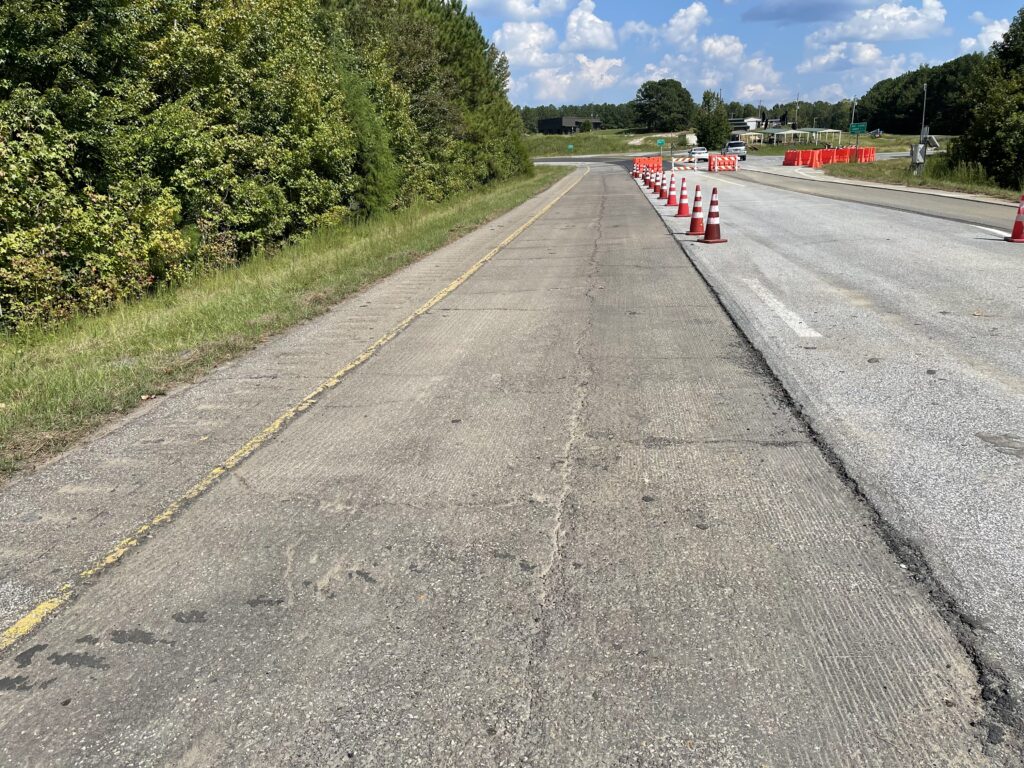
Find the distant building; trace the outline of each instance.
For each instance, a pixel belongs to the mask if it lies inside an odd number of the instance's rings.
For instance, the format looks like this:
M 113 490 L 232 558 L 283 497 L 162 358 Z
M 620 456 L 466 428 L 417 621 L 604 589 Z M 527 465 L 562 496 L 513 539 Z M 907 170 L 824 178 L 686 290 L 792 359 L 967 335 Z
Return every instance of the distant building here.
M 538 132 L 545 134 L 570 134 L 577 133 L 585 122 L 590 122 L 594 130 L 602 128 L 602 122 L 595 118 L 581 118 L 573 116 L 563 116 L 565 117 L 544 118 L 538 119 Z

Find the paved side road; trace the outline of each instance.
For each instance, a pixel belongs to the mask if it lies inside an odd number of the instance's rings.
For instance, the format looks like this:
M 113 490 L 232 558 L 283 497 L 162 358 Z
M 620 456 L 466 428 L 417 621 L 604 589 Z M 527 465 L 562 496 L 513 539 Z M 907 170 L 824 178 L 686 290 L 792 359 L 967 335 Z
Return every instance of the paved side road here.
M 882 543 L 867 511 L 829 465 L 770 377 L 627 175 L 610 166 L 595 166 L 558 204 L 456 290 L 406 328 L 261 448 L 0 660 L 0 763 L 7 765 L 189 765 L 968 766 L 1013 764 L 1010 745 L 982 699 L 976 670 L 924 593 Z M 329 318 L 294 331 L 258 364 L 269 375 L 291 370 L 290 349 L 310 349 L 333 328 Z M 33 514 L 42 522 L 61 518 L 65 497 L 42 482 Z M 381 300 L 401 301 L 402 274 L 376 287 Z M 196 414 L 230 401 L 214 388 L 193 404 Z M 427 258 L 450 281 L 460 270 Z M 323 356 L 355 332 L 339 329 Z

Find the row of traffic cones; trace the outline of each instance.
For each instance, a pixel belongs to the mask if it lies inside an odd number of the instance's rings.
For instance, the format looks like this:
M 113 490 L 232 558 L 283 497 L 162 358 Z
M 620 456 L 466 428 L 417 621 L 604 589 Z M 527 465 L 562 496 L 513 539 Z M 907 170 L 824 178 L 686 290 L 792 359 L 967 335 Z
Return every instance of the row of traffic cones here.
M 677 193 L 674 173 L 670 177 L 669 182 L 666 186 L 663 172 L 646 171 L 642 177 L 643 183 L 654 192 L 658 199 L 665 199 L 668 207 L 676 206 L 677 210 L 675 217 L 680 218 L 690 217 L 690 225 L 686 235 L 700 237 L 699 243 L 716 244 L 728 242 L 721 235 L 720 214 L 717 188 L 713 188 L 706 226 L 703 214 L 701 189 L 699 183 L 695 188 L 693 210 L 690 209 L 685 178 L 682 178 L 679 192 Z M 1024 209 L 1024 199 L 1022 199 L 1022 209 Z
M 666 206 L 677 206 L 676 217 L 691 217 L 690 228 L 686 234 L 692 236 L 702 236 L 700 242 L 714 244 L 728 242 L 721 235 L 717 187 L 713 188 L 706 228 L 702 208 L 702 198 L 700 185 L 696 185 L 692 213 L 689 204 L 685 178 L 681 178 L 681 190 L 677 193 L 674 173 L 670 175 L 669 183 L 665 185 L 664 172 L 647 169 L 641 170 L 634 166 L 634 173 L 648 188 L 652 189 L 658 198 L 666 200 Z M 1024 194 L 1020 200 L 1014 225 L 1010 236 L 1003 238 L 1008 242 L 1024 244 Z

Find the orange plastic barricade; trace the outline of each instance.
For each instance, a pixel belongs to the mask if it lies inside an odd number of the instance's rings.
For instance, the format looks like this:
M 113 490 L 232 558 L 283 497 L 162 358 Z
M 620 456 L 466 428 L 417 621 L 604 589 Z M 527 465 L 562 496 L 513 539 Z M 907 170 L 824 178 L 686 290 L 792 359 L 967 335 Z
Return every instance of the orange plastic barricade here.
M 788 150 L 785 152 L 783 164 L 785 166 L 795 166 L 799 164 L 800 155 L 799 151 L 792 150 Z
M 811 168 L 821 168 L 823 164 L 822 161 L 822 150 L 812 150 L 810 153 L 811 156 L 809 164 Z
M 834 164 L 836 161 L 836 149 L 822 149 L 821 152 L 821 161 L 823 165 Z
M 738 170 L 738 158 L 734 155 L 724 155 L 717 154 L 713 155 L 709 155 L 708 164 L 708 172 L 729 171 L 734 171 Z
M 811 151 L 807 150 L 799 150 L 799 166 L 809 166 L 811 163 Z
M 835 163 L 850 163 L 850 148 L 840 148 L 836 150 Z

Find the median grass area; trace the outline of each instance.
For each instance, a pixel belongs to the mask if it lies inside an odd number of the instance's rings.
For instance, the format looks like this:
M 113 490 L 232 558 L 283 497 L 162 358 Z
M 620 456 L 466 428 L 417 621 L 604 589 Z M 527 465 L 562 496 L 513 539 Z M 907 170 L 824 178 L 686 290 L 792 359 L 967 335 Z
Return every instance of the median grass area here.
M 1021 190 L 1006 189 L 994 183 L 980 166 L 965 163 L 953 164 L 947 156 L 941 155 L 928 158 L 922 175 L 916 177 L 911 173 L 909 158 L 884 160 L 862 164 L 839 164 L 824 166 L 824 173 L 835 177 L 913 187 L 928 188 L 988 196 L 1006 200 L 1015 201 L 1020 198 Z
M 681 140 L 671 135 L 661 135 L 636 133 L 626 130 L 609 130 L 592 131 L 568 135 L 527 134 L 524 139 L 530 157 L 543 157 L 577 155 L 658 152 L 657 139 L 664 138 L 666 150 L 670 144 Z M 568 151 L 569 143 L 573 145 L 572 153 Z
M 437 204 L 424 203 L 360 223 L 320 229 L 298 242 L 234 267 L 205 275 L 181 287 L 163 290 L 145 299 L 52 327 L 0 337 L 0 482 L 13 471 L 55 454 L 117 413 L 129 411 L 142 399 L 194 378 L 222 362 L 254 347 L 268 336 L 322 312 L 346 296 L 412 262 L 525 201 L 570 172 L 570 167 L 537 167 L 535 175 L 479 189 Z

